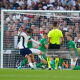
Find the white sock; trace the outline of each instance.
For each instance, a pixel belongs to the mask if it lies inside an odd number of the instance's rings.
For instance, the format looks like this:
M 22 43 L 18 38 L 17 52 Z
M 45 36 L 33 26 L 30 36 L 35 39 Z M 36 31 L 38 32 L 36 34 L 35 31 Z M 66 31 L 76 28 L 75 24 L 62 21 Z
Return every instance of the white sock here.
M 33 63 L 34 68 L 36 68 L 36 62 Z
M 33 64 L 31 63 L 29 63 L 30 67 L 33 68 L 34 68 Z

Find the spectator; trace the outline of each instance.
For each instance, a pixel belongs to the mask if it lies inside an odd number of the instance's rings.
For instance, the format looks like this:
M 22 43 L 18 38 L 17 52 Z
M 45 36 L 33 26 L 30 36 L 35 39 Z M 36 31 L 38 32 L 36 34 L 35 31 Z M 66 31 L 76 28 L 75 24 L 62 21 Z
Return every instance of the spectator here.
M 78 32 L 77 35 L 74 40 L 77 44 L 77 48 L 79 46 L 78 43 L 80 43 L 80 34 Z
M 13 9 L 17 9 L 18 6 L 19 8 L 19 4 L 15 2 L 17 1 L 15 0 L 13 0 Z
M 76 10 L 79 10 L 79 4 L 78 0 L 76 0 L 75 3 Z
M 19 6 L 21 6 L 25 3 L 24 2 L 23 0 L 18 0 L 15 2 L 19 4 Z
M 58 2 L 58 10 L 64 10 L 63 6 L 62 8 L 62 3 L 60 2 Z
M 63 29 L 64 31 L 68 31 L 68 29 L 67 22 L 65 20 L 63 24 Z
M 13 5 L 14 4 L 10 3 L 9 9 L 13 9 Z

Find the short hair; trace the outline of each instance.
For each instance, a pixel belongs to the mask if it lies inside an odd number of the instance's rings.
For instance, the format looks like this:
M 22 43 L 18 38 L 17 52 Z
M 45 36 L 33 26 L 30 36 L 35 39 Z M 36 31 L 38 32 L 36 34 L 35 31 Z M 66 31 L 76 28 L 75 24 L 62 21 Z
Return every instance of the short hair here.
M 47 33 L 43 33 L 43 35 L 47 35 Z
M 27 28 L 27 33 L 32 33 L 33 31 L 30 27 L 28 30 Z
M 67 36 L 72 37 L 72 34 L 68 33 Z
M 53 24 L 54 27 L 58 26 L 57 25 L 57 21 L 54 21 Z

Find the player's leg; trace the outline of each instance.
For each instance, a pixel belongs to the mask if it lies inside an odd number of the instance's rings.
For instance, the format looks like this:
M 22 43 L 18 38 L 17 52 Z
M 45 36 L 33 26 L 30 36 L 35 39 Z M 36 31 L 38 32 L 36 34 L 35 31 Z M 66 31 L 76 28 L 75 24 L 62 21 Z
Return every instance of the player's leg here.
M 30 49 L 34 55 L 43 55 L 43 51 L 42 53 L 39 49 L 32 48 Z
M 36 64 L 35 59 L 33 54 L 34 53 L 30 54 L 31 59 L 34 66 L 36 69 Z
M 47 59 L 48 65 L 49 70 L 51 70 L 51 59 L 48 55 Z
M 47 61 L 42 57 L 44 56 L 39 55 L 38 56 L 40 59 L 40 63 L 35 66 L 38 67 L 45 67 L 42 65 L 46 65 L 47 63 Z
M 55 70 L 58 69 L 59 59 L 60 58 L 55 58 Z
M 38 49 L 32 48 L 29 50 L 31 50 L 33 54 L 38 55 L 41 61 L 40 63 L 35 66 L 38 67 L 43 67 L 41 66 L 47 64 L 47 62 L 43 57 L 43 52 L 42 52 Z
M 28 59 L 27 58 L 23 60 L 20 65 L 21 67 L 28 62 Z
M 29 48 L 25 49 L 27 50 L 27 54 L 30 56 L 31 60 L 32 63 L 34 68 L 36 68 L 36 64 L 33 53 L 32 52 Z
M 77 59 L 76 57 L 74 62 L 73 58 L 71 58 L 71 69 L 74 69 L 75 66 L 78 58 Z
M 28 59 L 28 63 L 31 68 L 35 68 L 34 67 L 32 63 L 31 57 L 28 55 L 25 57 Z
M 38 54 L 42 55 L 43 54 L 40 50 L 33 48 L 30 49 L 34 55 L 40 55 Z M 33 59 L 34 61 L 33 55 L 31 55 L 32 59 L 32 61 L 35 63 L 33 63 L 35 67 L 37 67 L 36 64 L 35 60 L 34 62 Z

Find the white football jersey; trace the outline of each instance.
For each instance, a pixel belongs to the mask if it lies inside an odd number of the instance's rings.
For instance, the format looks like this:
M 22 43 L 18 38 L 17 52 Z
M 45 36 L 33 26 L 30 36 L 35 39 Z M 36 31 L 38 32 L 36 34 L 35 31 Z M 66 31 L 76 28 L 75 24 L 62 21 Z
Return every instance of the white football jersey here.
M 18 48 L 20 49 L 27 48 L 27 44 L 30 37 L 31 36 L 26 36 L 28 35 L 24 32 L 21 32 L 21 33 L 17 35 L 20 37 L 18 41 Z

